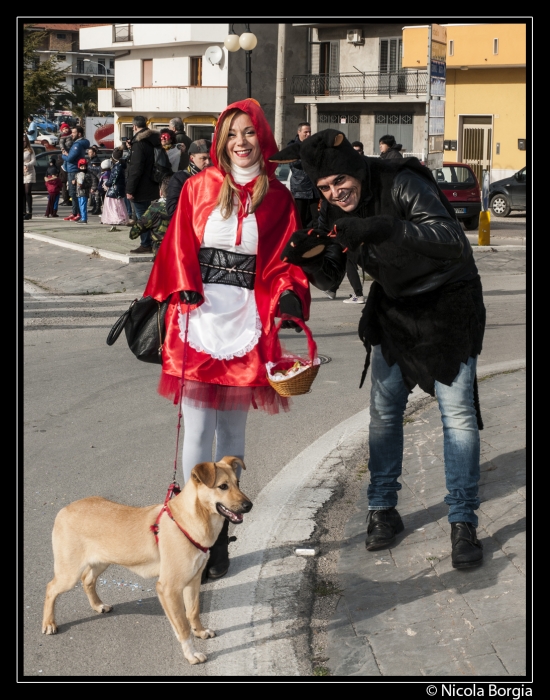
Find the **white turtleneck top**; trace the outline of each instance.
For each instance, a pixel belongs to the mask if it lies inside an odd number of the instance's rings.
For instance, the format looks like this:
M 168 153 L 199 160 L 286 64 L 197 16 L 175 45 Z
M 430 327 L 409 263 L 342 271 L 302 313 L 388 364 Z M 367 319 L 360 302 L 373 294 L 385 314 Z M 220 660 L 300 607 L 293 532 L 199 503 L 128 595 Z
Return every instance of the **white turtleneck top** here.
M 229 285 L 206 283 L 204 287 L 204 303 L 189 314 L 188 342 L 195 350 L 207 353 L 215 359 L 226 360 L 243 356 L 252 350 L 261 336 L 261 323 L 255 301 L 254 290 Z M 237 212 L 238 202 L 235 196 L 233 212 L 228 219 L 223 219 L 219 206 L 214 209 L 207 220 L 201 247 L 216 248 L 248 255 L 257 255 L 258 237 L 257 221 L 254 213 L 250 213 L 243 219 L 241 243 L 236 245 L 238 223 Z M 232 175 L 235 182 L 242 185 L 248 183 L 260 173 L 260 162 L 248 168 L 232 165 Z M 180 308 L 179 322 L 180 336 L 184 340 L 185 316 Z

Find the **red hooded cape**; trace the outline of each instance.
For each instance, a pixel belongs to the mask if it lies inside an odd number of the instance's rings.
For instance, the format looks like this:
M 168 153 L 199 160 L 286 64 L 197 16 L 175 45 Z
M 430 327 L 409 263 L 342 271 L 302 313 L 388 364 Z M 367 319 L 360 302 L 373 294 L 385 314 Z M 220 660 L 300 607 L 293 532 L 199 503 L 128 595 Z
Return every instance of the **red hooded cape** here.
M 268 338 L 278 311 L 279 298 L 283 291 L 292 290 L 300 298 L 305 320 L 309 318 L 310 299 L 309 285 L 306 277 L 300 267 L 281 262 L 280 256 L 292 233 L 302 227 L 292 195 L 274 176 L 276 164 L 268 162 L 268 157 L 278 149 L 262 109 L 254 99 L 247 99 L 229 105 L 220 117 L 219 124 L 227 111 L 236 108 L 248 114 L 255 127 L 269 180 L 269 190 L 255 213 L 258 229 L 258 245 L 254 293 L 263 331 L 257 349 L 240 358 L 217 360 L 188 346 L 186 351 L 185 378 L 193 381 L 239 387 L 252 387 L 269 386 L 266 377 L 265 362 L 271 359 L 268 355 Z M 150 295 L 160 302 L 171 297 L 165 320 L 167 333 L 163 349 L 162 376 L 159 390 L 163 395 L 174 396 L 177 392 L 176 386 L 182 374 L 184 344 L 179 336 L 178 313 L 179 291 L 188 290 L 203 294 L 203 286 L 198 258 L 198 254 L 208 217 L 215 206 L 226 173 L 220 168 L 216 155 L 217 130 L 211 148 L 212 165 L 187 180 L 182 190 L 177 207 L 156 257 L 144 295 Z M 181 307 L 184 312 L 187 307 L 182 303 Z

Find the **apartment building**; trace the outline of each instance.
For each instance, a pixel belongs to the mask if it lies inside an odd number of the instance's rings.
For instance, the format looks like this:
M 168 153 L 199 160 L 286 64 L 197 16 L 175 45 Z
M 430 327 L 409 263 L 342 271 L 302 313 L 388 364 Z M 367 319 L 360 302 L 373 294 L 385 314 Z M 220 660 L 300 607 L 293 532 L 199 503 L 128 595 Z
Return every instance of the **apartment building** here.
M 90 51 L 115 54 L 115 73 L 113 86 L 98 89 L 98 111 L 114 112 L 115 130 L 115 143 L 132 135 L 132 120 L 135 115 L 145 115 L 151 128 L 163 128 L 172 117 L 182 117 L 187 134 L 193 139 L 211 137 L 218 117 L 227 104 L 227 52 L 223 43 L 228 33 L 228 24 L 140 24 L 131 24 L 115 24 L 82 28 L 80 32 L 80 48 Z
M 446 79 L 444 140 L 445 146 L 444 158 L 449 161 L 469 163 L 480 177 L 483 170 L 489 170 L 492 181 L 511 176 L 526 165 L 527 133 L 527 96 L 526 92 L 527 48 L 527 25 L 523 23 L 488 23 L 484 24 L 441 24 L 446 30 Z M 426 69 L 428 26 L 404 27 L 402 65 L 407 69 Z
M 114 60 L 115 56 L 113 52 L 88 52 L 81 49 L 79 32 L 83 28 L 101 26 L 97 24 L 59 23 L 36 22 L 24 25 L 27 31 L 45 32 L 46 36 L 37 52 L 40 61 L 44 61 L 53 55 L 57 56 L 60 68 L 66 71 L 65 84 L 68 92 L 72 91 L 74 86 L 88 86 L 93 78 L 105 79 L 107 85 L 112 85 L 114 81 Z

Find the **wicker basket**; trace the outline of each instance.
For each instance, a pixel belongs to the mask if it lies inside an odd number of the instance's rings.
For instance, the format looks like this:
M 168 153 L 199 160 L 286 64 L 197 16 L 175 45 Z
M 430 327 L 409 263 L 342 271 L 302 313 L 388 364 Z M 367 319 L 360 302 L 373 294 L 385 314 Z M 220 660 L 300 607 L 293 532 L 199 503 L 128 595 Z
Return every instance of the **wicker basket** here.
M 301 319 L 292 318 L 292 320 L 302 327 L 308 339 L 308 348 L 310 356 L 309 361 L 301 361 L 304 366 L 307 362 L 308 367 L 289 377 L 275 382 L 272 378 L 273 370 L 277 367 L 277 362 L 267 364 L 267 378 L 269 383 L 278 394 L 285 397 L 298 396 L 308 393 L 319 370 L 320 362 L 317 356 L 317 347 L 310 330 Z M 278 362 L 286 361 L 299 358 L 282 357 Z M 281 323 L 275 329 L 275 333 L 278 333 Z
M 286 397 L 302 395 L 308 393 L 315 378 L 319 370 L 320 364 L 311 365 L 299 373 L 287 379 L 278 381 L 273 381 L 268 373 L 267 377 L 268 381 L 278 394 Z

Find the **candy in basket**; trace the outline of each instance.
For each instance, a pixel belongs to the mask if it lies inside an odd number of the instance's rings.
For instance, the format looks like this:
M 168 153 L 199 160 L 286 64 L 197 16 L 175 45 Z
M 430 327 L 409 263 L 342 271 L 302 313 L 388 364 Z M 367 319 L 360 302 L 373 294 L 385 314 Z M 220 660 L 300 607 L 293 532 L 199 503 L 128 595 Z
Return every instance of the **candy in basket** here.
M 293 318 L 291 319 L 303 328 L 308 339 L 309 358 L 304 358 L 293 355 L 284 355 L 276 360 L 266 363 L 267 377 L 269 383 L 279 395 L 287 397 L 300 395 L 308 393 L 319 369 L 320 361 L 317 355 L 317 347 L 310 330 L 301 319 Z M 277 334 L 282 321 L 273 330 Z

